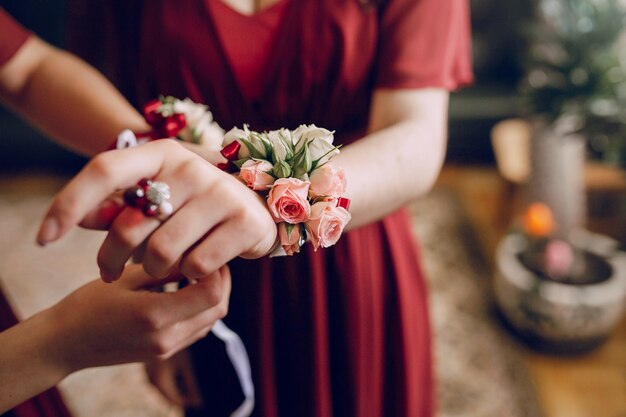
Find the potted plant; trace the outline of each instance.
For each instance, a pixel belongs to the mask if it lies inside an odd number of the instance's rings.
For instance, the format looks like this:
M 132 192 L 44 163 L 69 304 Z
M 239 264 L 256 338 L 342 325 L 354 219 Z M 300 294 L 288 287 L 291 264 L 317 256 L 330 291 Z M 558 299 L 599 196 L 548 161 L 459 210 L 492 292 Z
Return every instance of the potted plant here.
M 584 170 L 588 144 L 615 134 L 623 133 L 626 119 L 626 62 L 623 42 L 626 12 L 619 0 L 540 0 L 537 4 L 535 22 L 528 27 L 529 52 L 525 60 L 525 75 L 520 90 L 533 131 L 530 141 L 531 168 L 526 191 L 526 201 L 537 216 L 536 207 L 541 207 L 551 226 L 540 233 L 528 226 L 533 221 L 526 221 L 524 228 L 505 237 L 498 248 L 495 293 L 497 303 L 505 318 L 516 331 L 535 344 L 560 350 L 579 351 L 596 345 L 607 336 L 623 314 L 626 292 L 625 257 L 614 240 L 585 230 L 586 196 L 584 185 Z M 555 253 L 559 272 L 554 271 Z

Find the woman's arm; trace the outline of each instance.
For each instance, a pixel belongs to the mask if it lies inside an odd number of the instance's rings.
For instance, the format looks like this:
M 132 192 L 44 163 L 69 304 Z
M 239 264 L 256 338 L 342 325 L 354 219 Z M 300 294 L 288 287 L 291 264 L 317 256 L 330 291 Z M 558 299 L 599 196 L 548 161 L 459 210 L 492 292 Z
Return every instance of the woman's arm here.
M 369 134 L 364 138 L 342 149 L 340 154 L 333 160 L 333 164 L 344 169 L 347 180 L 347 188 L 346 197 L 351 199 L 350 211 L 353 217 L 347 228 L 354 228 L 379 219 L 408 203 L 415 198 L 425 193 L 431 188 L 438 176 L 445 157 L 447 130 L 448 91 L 433 88 L 413 90 L 377 90 L 374 95 L 370 113 Z
M 230 290 L 230 274 L 227 267 L 176 292 L 154 292 L 146 290 L 151 286 L 162 285 L 164 281 L 157 282 L 142 271 L 141 266 L 133 265 L 126 268 L 122 280 L 113 284 L 105 284 L 98 280 L 87 284 L 66 297 L 59 303 L 8 329 L 0 334 L 0 414 L 57 383 L 71 373 L 83 368 L 168 358 L 176 352 L 206 335 L 216 321 L 226 315 Z M 169 281 L 181 280 L 182 276 L 170 276 Z
M 31 36 L 10 60 L 0 68 L 0 99 L 46 133 L 68 147 L 85 155 L 91 155 L 106 150 L 122 130 L 127 128 L 136 131 L 144 131 L 149 129 L 142 117 L 125 99 L 108 80 L 92 67 L 73 55 L 53 47 L 35 36 Z
M 236 256 L 255 258 L 265 255 L 273 248 L 277 227 L 259 196 L 228 174 L 201 160 L 172 141 L 156 141 L 137 148 L 105 153 L 93 159 L 56 197 L 47 214 L 38 234 L 38 240 L 42 245 L 55 241 L 77 224 L 89 225 L 88 221 L 112 192 L 132 186 L 143 177 L 164 181 L 172 187 L 173 214 L 164 224 L 154 219 L 137 220 L 135 208 L 125 209 L 105 228 L 110 231 L 100 250 L 98 261 L 103 279 L 112 281 L 118 278 L 123 266 L 137 247 L 146 239 L 146 255 L 143 262 L 144 268 L 153 276 L 160 277 L 177 264 L 189 278 L 209 273 Z M 379 219 L 429 190 L 437 177 L 445 155 L 446 118 L 448 93 L 442 90 L 377 91 L 371 113 L 370 134 L 365 138 L 345 148 L 333 162 L 345 169 L 348 180 L 348 196 L 352 201 L 353 220 L 348 226 L 356 227 Z

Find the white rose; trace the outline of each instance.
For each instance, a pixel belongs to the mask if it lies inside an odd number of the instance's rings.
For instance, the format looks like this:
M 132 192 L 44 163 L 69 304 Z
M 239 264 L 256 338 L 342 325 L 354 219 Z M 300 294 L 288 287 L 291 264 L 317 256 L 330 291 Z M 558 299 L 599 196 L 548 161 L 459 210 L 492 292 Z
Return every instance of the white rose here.
M 228 145 L 234 141 L 241 138 L 249 140 L 250 133 L 248 125 L 244 125 L 244 128 L 242 129 L 234 127 L 224 134 L 224 146 Z
M 258 133 L 253 131 L 249 136 L 248 141 L 249 141 L 249 145 L 253 147 L 254 151 L 250 153 L 254 158 L 267 159 L 267 149 L 270 144 L 265 134 Z M 256 156 L 253 152 L 256 151 Z
M 227 146 L 235 140 L 239 142 L 241 146 L 238 155 L 238 159 L 245 159 L 253 157 L 249 149 L 248 148 L 248 144 L 253 147 L 253 149 L 257 154 L 254 158 L 259 158 L 263 159 L 266 158 L 266 140 L 259 133 L 250 131 L 246 124 L 243 129 L 241 129 L 234 127 L 224 135 L 223 141 L 223 145 Z
M 293 155 L 293 148 L 291 136 L 291 132 L 288 130 L 283 128 L 283 129 L 271 131 L 266 134 L 267 141 L 268 141 L 271 147 L 274 158 L 274 162 L 285 161 L 291 159 Z
M 339 153 L 339 149 L 330 142 L 323 138 L 313 138 L 309 143 L 308 149 L 310 157 L 311 162 L 313 163 L 313 167 L 317 167 L 322 165 L 329 161 L 333 157 Z
M 200 104 L 194 102 L 188 98 L 181 100 L 176 100 L 173 106 L 174 112 L 184 114 L 186 119 L 187 125 L 194 129 L 201 121 L 205 114 L 210 113 L 207 106 Z M 212 121 L 212 114 L 211 119 Z
M 332 145 L 334 137 L 334 132 L 328 130 L 324 128 L 319 128 L 313 124 L 311 125 L 301 125 L 291 133 L 294 141 L 296 154 L 306 143 L 312 140 L 321 140 L 326 142 L 331 145 Z
M 250 158 L 250 153 L 247 147 L 241 140 L 242 139 L 249 140 L 250 134 L 248 127 L 248 125 L 244 125 L 243 129 L 238 128 L 234 127 L 225 133 L 223 140 L 223 146 L 226 146 L 230 144 L 235 141 L 239 142 L 241 146 L 238 153 L 238 158 L 242 159 L 245 158 Z

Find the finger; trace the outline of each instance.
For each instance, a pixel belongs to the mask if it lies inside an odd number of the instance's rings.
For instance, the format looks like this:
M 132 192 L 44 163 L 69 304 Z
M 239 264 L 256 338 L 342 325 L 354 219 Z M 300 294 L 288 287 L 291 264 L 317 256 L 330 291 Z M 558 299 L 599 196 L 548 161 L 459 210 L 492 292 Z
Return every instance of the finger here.
M 150 234 L 154 230 L 160 225 L 160 221 L 155 218 L 147 218 L 140 210 L 128 207 L 124 209 L 116 218 L 112 224 L 98 252 L 97 261 L 100 271 L 101 278 L 106 282 L 111 282 L 119 278 L 127 262 L 136 250 L 141 244 Z
M 184 321 L 175 324 L 179 333 L 187 336 L 180 336 L 181 342 L 176 348 L 176 350 L 180 349 L 206 336 L 217 320 L 223 319 L 228 311 L 230 297 L 231 285 L 231 277 L 227 265 L 220 269 L 221 278 L 225 280 L 221 297 L 221 301 L 216 305 L 207 310 L 202 311 L 194 316 L 189 318 Z
M 167 338 L 176 342 L 168 348 L 168 352 L 165 357 L 186 348 L 197 341 L 207 336 L 217 321 L 225 317 L 228 310 L 229 298 L 227 293 L 220 304 L 193 317 L 175 324 L 170 327 L 171 332 L 167 336 Z
M 182 333 L 192 334 L 197 329 L 206 326 L 194 319 L 201 313 L 207 313 L 202 318 L 206 323 L 213 322 L 222 317 L 226 314 L 225 310 L 229 304 L 223 300 L 229 297 L 231 286 L 230 274 L 227 269 L 222 268 L 210 276 L 202 278 L 192 285 L 187 286 L 176 292 L 154 294 L 148 294 L 154 297 L 155 307 L 162 313 L 158 313 L 164 318 L 161 324 L 164 328 L 175 323 Z M 188 319 L 188 324 L 178 323 Z
M 145 268 L 154 278 L 160 278 L 166 276 L 187 248 L 201 237 L 200 231 L 205 230 L 202 224 L 197 225 L 198 222 L 207 222 L 203 212 L 189 215 L 182 215 L 175 212 L 168 218 L 162 221 L 154 217 L 146 217 L 141 210 L 129 207 L 118 215 L 112 224 L 99 252 L 98 261 L 103 279 L 109 281 L 117 279 L 123 267 L 139 245 L 148 239 L 147 251 L 162 257 L 161 267 L 157 269 Z M 193 200 L 211 184 L 211 169 L 215 173 L 216 169 L 212 167 L 207 163 L 197 157 L 170 169 L 165 169 L 153 180 L 168 184 L 171 191 L 169 201 L 174 208 L 184 207 L 187 201 Z M 181 219 L 177 222 L 187 226 L 186 231 L 190 231 L 196 234 L 186 234 L 176 233 L 177 226 L 167 226 L 173 218 Z M 166 239 L 154 239 L 150 237 L 155 230 L 164 229 L 170 232 L 165 232 Z
M 79 224 L 83 228 L 94 230 L 108 230 L 111 226 L 113 222 L 125 207 L 124 202 L 120 193 L 115 193 L 97 207 L 86 215 Z
M 93 158 L 80 173 L 69 182 L 56 197 L 45 216 L 37 236 L 38 243 L 44 245 L 60 238 L 72 227 L 78 224 L 91 211 L 115 191 L 129 187 L 137 183 L 141 178 L 156 176 L 163 165 L 165 155 L 171 155 L 184 149 L 172 141 L 163 140 L 146 144 L 140 147 L 105 152 Z
M 149 238 L 143 262 L 144 267 L 147 272 L 156 277 L 163 276 L 178 263 L 181 257 L 209 233 L 214 233 L 213 229 L 225 219 L 228 209 L 225 204 L 216 204 L 220 199 L 215 191 L 209 189 L 200 196 L 188 202 L 169 218 L 167 222 L 152 234 Z M 230 259 L 225 259 L 214 268 L 203 273 L 196 273 L 192 278 L 198 278 L 211 273 Z
M 230 290 L 230 278 L 226 276 L 228 283 L 223 289 L 220 303 L 209 308 L 191 317 L 186 318 L 185 320 L 177 321 L 168 325 L 164 325 L 166 321 L 162 319 L 160 324 L 165 326 L 160 330 L 158 338 L 155 342 L 164 350 L 160 358 L 167 358 L 192 344 L 198 340 L 206 336 L 217 320 L 222 319 L 226 314 L 228 310 Z M 191 286 L 199 285 L 198 283 Z
M 249 245 L 249 237 L 240 233 L 235 233 L 230 224 L 226 223 L 213 231 L 208 235 L 183 257 L 179 266 L 181 273 L 191 279 L 197 279 L 211 273 L 237 256 Z M 234 240 L 233 236 L 238 236 Z

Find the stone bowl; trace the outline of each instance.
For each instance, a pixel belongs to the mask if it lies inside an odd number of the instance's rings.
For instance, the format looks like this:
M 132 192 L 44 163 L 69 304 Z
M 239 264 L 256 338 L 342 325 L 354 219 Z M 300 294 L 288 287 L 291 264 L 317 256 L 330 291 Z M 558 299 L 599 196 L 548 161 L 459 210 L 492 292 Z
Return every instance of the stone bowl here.
M 557 353 L 578 353 L 588 351 L 601 344 L 623 318 L 626 305 L 626 253 L 619 250 L 617 242 L 606 236 L 582 230 L 577 232 L 571 242 L 590 260 L 586 273 L 589 278 L 579 282 L 560 282 L 548 279 L 528 268 L 522 261 L 521 255 L 526 247 L 526 239 L 519 232 L 506 235 L 498 246 L 496 256 L 496 271 L 493 286 L 496 305 L 506 325 L 532 347 Z

